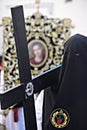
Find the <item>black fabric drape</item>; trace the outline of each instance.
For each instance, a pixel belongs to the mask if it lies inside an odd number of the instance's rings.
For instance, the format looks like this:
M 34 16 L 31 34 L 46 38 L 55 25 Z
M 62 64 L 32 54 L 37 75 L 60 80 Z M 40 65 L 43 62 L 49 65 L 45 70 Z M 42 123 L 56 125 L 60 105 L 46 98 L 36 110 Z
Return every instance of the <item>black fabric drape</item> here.
M 50 112 L 50 114 L 56 109 L 60 108 L 65 110 L 69 114 L 69 118 L 70 118 L 69 124 L 63 128 L 60 129 L 63 130 L 87 130 L 87 37 L 83 36 L 79 34 L 77 34 L 73 36 L 66 42 L 65 51 L 64 57 L 61 69 L 60 72 L 61 70 L 60 76 L 58 93 L 56 94 L 55 103 L 54 103 Z M 56 128 L 56 127 L 52 125 L 50 118 L 50 116 L 49 115 L 49 120 L 47 125 L 45 126 L 44 130 L 56 130 L 61 128 Z M 48 106 L 46 108 L 46 103 L 45 105 L 44 114 L 46 110 L 47 112 Z M 48 105 L 49 103 L 50 98 L 48 101 Z M 51 100 L 52 98 L 53 94 L 52 96 L 51 94 Z

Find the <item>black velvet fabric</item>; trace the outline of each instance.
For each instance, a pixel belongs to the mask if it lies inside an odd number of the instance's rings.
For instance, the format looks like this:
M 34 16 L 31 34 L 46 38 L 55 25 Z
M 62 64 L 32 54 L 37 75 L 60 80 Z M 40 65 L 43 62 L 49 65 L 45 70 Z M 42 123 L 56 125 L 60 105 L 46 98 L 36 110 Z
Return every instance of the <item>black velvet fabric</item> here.
M 59 129 L 64 130 L 87 130 L 87 37 L 84 36 L 79 34 L 77 34 L 73 36 L 66 42 L 65 47 L 65 52 L 63 61 L 59 77 L 60 77 L 58 82 L 59 82 L 57 87 L 59 88 L 55 94 L 56 96 L 53 102 L 52 107 L 50 106 L 51 111 L 50 112 L 48 116 L 49 116 L 49 121 L 47 123 L 44 123 L 46 121 L 43 121 L 43 127 L 44 125 L 43 130 L 55 130 Z M 50 120 L 50 115 L 55 109 L 59 109 L 58 108 L 64 109 L 68 112 L 70 119 L 69 123 L 66 127 L 62 128 L 57 128 L 53 126 Z M 48 104 L 46 108 L 46 104 L 45 103 L 44 110 L 44 112 L 45 114 L 48 109 Z M 51 100 L 54 94 L 52 94 L 47 103 L 49 104 L 49 100 Z

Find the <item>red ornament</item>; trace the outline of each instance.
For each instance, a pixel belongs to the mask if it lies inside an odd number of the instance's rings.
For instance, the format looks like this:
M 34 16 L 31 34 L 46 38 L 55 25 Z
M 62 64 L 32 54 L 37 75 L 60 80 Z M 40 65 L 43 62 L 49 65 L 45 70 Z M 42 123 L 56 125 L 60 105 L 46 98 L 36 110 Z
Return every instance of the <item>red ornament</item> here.
M 61 120 L 57 120 L 57 124 L 61 124 Z

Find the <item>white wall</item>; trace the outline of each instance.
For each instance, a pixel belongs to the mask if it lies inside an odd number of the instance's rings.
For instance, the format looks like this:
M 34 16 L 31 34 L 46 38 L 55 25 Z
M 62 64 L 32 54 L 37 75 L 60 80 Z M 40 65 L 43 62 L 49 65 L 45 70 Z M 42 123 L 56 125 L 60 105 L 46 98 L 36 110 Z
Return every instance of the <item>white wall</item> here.
M 72 31 L 72 35 L 76 33 L 80 33 L 86 36 L 87 36 L 87 14 L 86 16 L 87 8 L 87 0 L 72 0 L 72 2 L 65 3 L 65 0 L 41 0 L 41 6 L 40 10 L 41 12 L 49 17 L 62 18 L 60 19 L 65 18 L 71 18 L 72 20 L 72 22 L 75 27 Z M 0 0 L 0 24 L 1 22 L 2 17 L 7 16 L 11 16 L 10 10 L 10 6 L 11 7 L 18 5 L 24 5 L 24 9 L 25 17 L 29 15 L 33 15 L 31 14 L 34 13 L 36 9 L 35 8 L 35 0 L 8 0 L 10 1 L 6 0 Z M 3 27 L 0 27 L 0 55 L 2 52 L 2 40 L 3 42 L 2 35 L 2 31 Z
M 71 18 L 73 23 L 75 27 L 75 29 L 73 29 L 72 34 L 76 33 L 80 33 L 87 36 L 87 14 L 86 16 L 87 8 L 87 0 L 71 0 L 74 2 L 67 2 L 69 3 L 65 4 L 64 0 L 55 0 L 57 4 L 55 5 L 55 9 L 54 11 L 55 17 L 59 17 L 62 18 L 67 17 Z

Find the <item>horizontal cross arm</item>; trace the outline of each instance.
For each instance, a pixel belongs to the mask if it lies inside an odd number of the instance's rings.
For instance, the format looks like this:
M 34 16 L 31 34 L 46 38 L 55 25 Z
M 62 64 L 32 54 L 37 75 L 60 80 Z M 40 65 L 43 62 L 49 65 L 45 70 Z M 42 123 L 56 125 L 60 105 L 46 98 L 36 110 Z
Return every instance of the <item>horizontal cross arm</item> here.
M 10 89 L 0 94 L 1 106 L 2 109 L 6 109 L 15 104 L 18 104 L 16 103 L 23 101 L 21 100 L 25 100 L 24 99 L 25 94 L 24 96 L 24 91 L 25 89 L 24 84 L 21 84 L 17 85 L 17 86 Z
M 55 82 L 58 82 L 59 73 L 61 66 L 62 65 L 58 65 L 58 66 L 47 71 L 40 75 L 39 75 L 32 80 L 32 82 L 34 86 L 34 93 L 35 93 L 47 88 L 47 87 L 51 87 Z
M 32 82 L 27 83 L 26 85 L 24 84 L 20 84 L 15 87 L 12 88 L 6 91 L 1 94 L 0 93 L 1 103 L 1 108 L 4 109 L 5 109 L 15 104 L 17 104 L 22 101 L 26 100 L 30 96 L 35 93 L 47 88 L 47 87 L 51 87 L 51 84 L 52 86 L 55 82 L 59 82 L 58 81 L 59 72 L 61 65 L 58 66 L 52 69 L 47 71 L 48 72 L 45 72 L 42 74 L 38 76 L 33 78 Z M 26 96 L 27 93 L 27 98 Z M 29 91 L 31 92 L 28 92 Z

